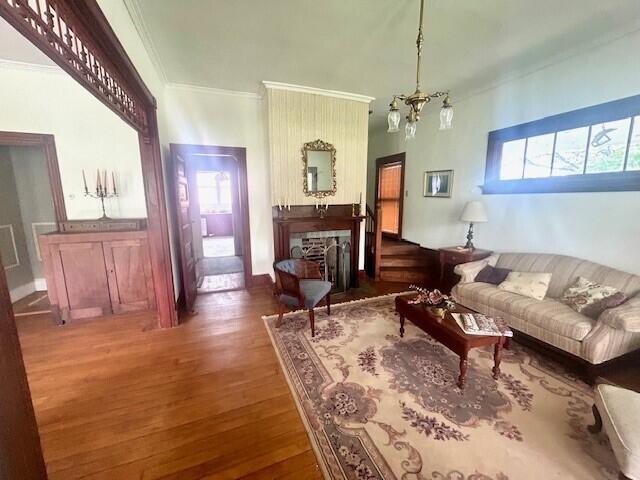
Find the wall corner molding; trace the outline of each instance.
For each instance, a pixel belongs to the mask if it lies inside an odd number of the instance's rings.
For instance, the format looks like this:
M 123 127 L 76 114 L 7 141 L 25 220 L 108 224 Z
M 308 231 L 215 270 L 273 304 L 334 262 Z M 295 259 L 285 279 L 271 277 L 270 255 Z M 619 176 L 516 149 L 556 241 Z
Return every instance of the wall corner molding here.
M 34 71 L 46 73 L 61 74 L 66 74 L 61 68 L 56 65 L 51 65 L 37 64 L 17 61 L 4 59 L 0 59 L 0 69 L 22 70 L 29 71 Z
M 174 90 L 178 90 L 202 93 L 207 94 L 229 96 L 248 98 L 259 100 L 263 98 L 259 93 L 230 90 L 182 83 L 170 82 L 166 84 L 166 88 Z
M 150 34 L 137 0 L 122 0 L 138 35 L 155 69 L 163 84 L 167 84 L 169 83 L 166 71 L 160 59 L 160 57 Z
M 292 84 L 269 81 L 263 81 L 262 83 L 267 90 L 271 89 L 274 90 L 284 90 L 296 92 L 312 94 L 360 102 L 369 104 L 376 98 L 359 94 L 332 90 L 323 89 L 319 88 Z

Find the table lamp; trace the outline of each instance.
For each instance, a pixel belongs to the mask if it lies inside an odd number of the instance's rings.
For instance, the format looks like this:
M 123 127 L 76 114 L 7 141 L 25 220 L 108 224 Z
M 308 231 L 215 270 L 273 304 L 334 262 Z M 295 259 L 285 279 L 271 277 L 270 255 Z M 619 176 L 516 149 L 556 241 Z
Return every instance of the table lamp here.
M 475 248 L 472 241 L 474 232 L 473 229 L 474 223 L 482 223 L 488 221 L 486 211 L 481 201 L 469 201 L 465 206 L 459 220 L 470 224 L 467 236 L 467 242 L 464 248 L 474 250 Z

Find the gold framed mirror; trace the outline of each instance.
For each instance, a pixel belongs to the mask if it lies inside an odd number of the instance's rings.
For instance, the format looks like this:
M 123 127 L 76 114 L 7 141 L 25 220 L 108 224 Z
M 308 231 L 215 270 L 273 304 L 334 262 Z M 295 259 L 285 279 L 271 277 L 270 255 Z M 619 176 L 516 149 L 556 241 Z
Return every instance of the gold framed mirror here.
M 302 148 L 303 168 L 303 188 L 305 196 L 312 196 L 318 198 L 334 195 L 337 189 L 335 164 L 336 160 L 336 148 L 331 144 L 318 139 L 312 142 L 305 143 Z

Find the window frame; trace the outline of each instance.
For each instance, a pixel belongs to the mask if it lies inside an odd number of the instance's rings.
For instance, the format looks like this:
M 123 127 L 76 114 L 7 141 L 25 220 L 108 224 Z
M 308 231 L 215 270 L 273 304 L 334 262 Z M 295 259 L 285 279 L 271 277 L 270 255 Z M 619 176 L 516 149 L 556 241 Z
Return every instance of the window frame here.
M 482 187 L 483 194 L 534 193 L 596 192 L 625 191 L 640 191 L 640 171 L 628 171 L 569 175 L 565 176 L 500 180 L 502 145 L 506 142 L 583 127 L 590 127 L 597 124 L 632 118 L 625 156 L 625 166 L 629 155 L 629 144 L 634 129 L 633 117 L 640 115 L 640 95 L 629 97 L 552 116 L 510 127 L 489 132 L 485 174 L 485 183 Z M 588 160 L 588 146 L 585 155 L 585 167 Z M 552 160 L 555 153 L 555 138 Z M 590 136 L 586 144 L 590 145 Z M 640 128 L 639 124 L 634 128 Z

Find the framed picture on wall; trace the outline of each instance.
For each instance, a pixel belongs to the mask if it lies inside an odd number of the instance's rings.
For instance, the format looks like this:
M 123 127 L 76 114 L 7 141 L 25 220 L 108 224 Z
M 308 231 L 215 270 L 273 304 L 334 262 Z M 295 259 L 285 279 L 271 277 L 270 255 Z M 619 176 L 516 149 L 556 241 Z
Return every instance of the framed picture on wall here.
M 424 173 L 423 188 L 423 197 L 437 197 L 450 198 L 452 191 L 454 170 L 441 170 L 439 171 L 427 171 Z

